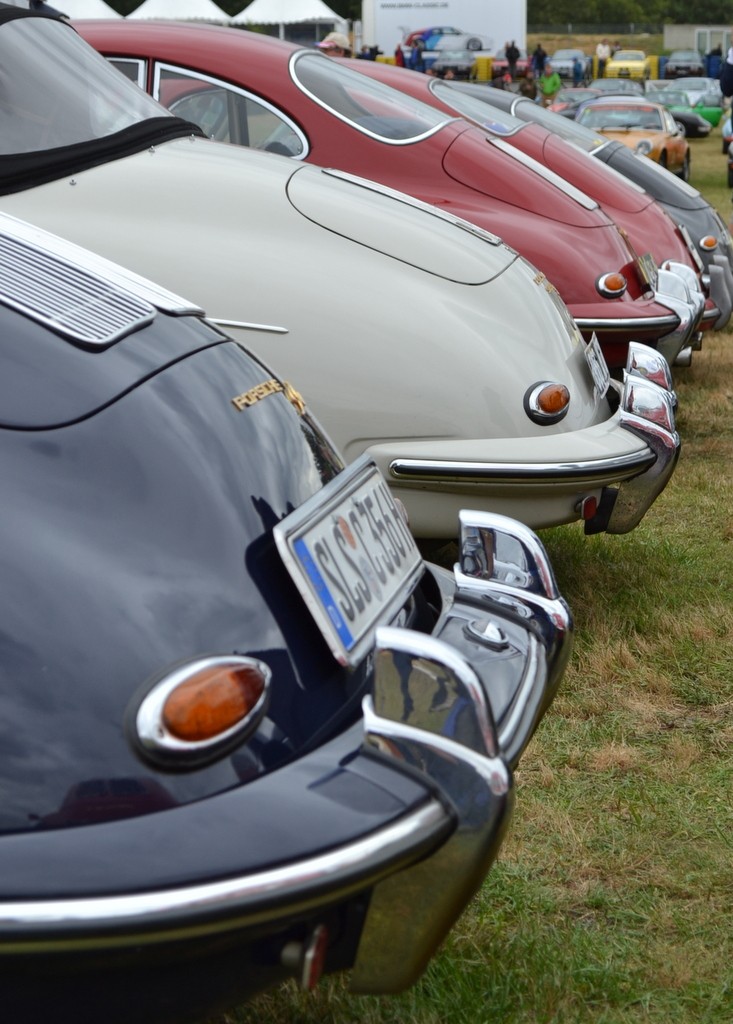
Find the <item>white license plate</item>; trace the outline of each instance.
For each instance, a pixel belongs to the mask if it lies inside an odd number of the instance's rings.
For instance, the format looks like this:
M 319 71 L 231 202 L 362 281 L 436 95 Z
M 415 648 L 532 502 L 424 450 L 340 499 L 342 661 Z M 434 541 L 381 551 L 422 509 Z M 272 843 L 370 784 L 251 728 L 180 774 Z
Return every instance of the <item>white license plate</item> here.
M 379 470 L 371 459 L 365 456 L 350 466 L 312 498 L 274 527 L 274 536 L 283 561 L 337 660 L 343 665 L 355 665 L 372 645 L 375 627 L 391 620 L 407 599 L 423 569 L 423 561 L 403 516 Z
M 585 352 L 585 357 L 591 372 L 596 390 L 601 398 L 605 396 L 610 384 L 610 374 L 607 363 L 601 349 L 595 333 L 594 332 L 590 342 L 586 345 Z
M 693 241 L 688 229 L 682 223 L 677 226 L 698 269 L 702 273 L 704 270 L 704 264 Z
M 658 285 L 658 270 L 655 259 L 649 252 L 638 257 L 637 264 L 642 281 L 655 291 Z

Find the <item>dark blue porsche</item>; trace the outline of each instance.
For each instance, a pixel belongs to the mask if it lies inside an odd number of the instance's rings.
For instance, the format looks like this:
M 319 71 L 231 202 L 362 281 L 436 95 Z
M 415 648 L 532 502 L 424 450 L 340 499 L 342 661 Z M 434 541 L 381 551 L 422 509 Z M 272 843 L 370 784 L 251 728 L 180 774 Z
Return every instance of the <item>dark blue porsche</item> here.
M 0 461 L 5 495 L 0 523 L 0 791 L 0 994 L 8 1022 L 181 1022 L 199 1019 L 290 977 L 311 988 L 323 972 L 349 970 L 355 992 L 396 993 L 414 982 L 490 868 L 513 810 L 513 768 L 553 698 L 568 658 L 573 627 L 542 546 L 531 530 L 503 517 L 468 511 L 461 515 L 458 565 L 452 574 L 423 562 L 399 505 L 368 457 L 345 468 L 292 383 L 280 379 L 183 299 L 22 221 L 0 218 Z

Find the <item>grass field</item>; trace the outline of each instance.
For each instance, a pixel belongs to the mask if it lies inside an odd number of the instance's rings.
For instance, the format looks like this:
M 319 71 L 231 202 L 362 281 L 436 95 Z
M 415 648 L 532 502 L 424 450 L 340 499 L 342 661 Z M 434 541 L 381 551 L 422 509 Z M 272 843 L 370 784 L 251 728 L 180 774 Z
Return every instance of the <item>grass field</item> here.
M 543 533 L 562 589 L 577 618 L 574 654 L 560 694 L 532 742 L 516 775 L 518 794 L 513 826 L 494 869 L 421 981 L 409 993 L 389 999 L 349 997 L 345 979 L 330 979 L 306 996 L 289 984 L 210 1024 L 582 1024 L 731 1024 L 733 1017 L 733 547 L 733 331 L 709 337 L 689 368 L 675 371 L 683 452 L 674 478 L 636 531 L 626 536 L 585 536 L 577 525 Z M 728 221 L 731 205 L 718 129 L 706 140 L 693 140 L 692 180 Z

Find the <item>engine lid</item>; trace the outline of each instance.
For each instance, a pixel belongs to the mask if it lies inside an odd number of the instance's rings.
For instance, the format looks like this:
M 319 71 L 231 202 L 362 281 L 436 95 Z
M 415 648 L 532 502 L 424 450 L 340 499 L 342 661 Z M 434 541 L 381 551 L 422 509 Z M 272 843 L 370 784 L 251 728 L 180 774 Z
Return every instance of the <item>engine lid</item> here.
M 8 371 L 0 375 L 0 426 L 27 429 L 56 426 L 83 418 L 108 403 L 171 360 L 206 343 L 220 340 L 220 336 L 200 321 L 201 308 L 108 261 L 58 237 L 5 214 L 0 214 L 0 315 L 7 323 L 0 342 Z M 156 345 L 149 345 L 144 329 L 150 326 L 161 311 L 175 318 L 190 315 L 156 332 Z M 118 353 L 118 341 L 139 331 L 147 339 Z
M 504 140 L 489 138 L 479 131 L 469 130 L 459 135 L 447 150 L 443 162 L 446 173 L 462 184 L 500 203 L 526 210 L 528 214 L 572 226 L 586 228 L 611 223 L 594 200 Z
M 303 216 L 327 229 L 384 254 L 445 279 L 471 285 L 482 284 L 500 275 L 517 257 L 516 253 L 489 231 L 387 186 L 339 170 L 325 169 L 319 174 L 307 173 L 308 168 L 302 168 L 289 179 L 287 190 L 290 201 Z M 339 189 L 343 190 L 347 203 L 333 202 Z M 380 217 L 380 204 L 385 208 Z

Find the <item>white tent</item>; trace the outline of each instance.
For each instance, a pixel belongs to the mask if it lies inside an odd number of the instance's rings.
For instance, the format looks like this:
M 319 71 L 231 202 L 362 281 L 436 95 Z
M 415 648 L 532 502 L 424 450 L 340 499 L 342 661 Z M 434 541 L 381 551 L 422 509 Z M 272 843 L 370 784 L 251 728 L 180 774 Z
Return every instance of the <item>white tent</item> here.
M 253 0 L 247 7 L 231 19 L 231 24 L 252 24 L 261 25 L 278 24 L 280 39 L 285 37 L 285 24 L 324 24 L 332 28 L 343 23 L 343 19 L 333 11 L 321 0 Z
M 128 19 L 143 19 L 196 20 L 211 21 L 225 23 L 229 21 L 228 16 L 211 0 L 144 0 L 142 5 L 128 15 Z
M 58 7 L 71 19 L 119 19 L 123 17 L 114 10 L 103 0 L 57 0 Z

